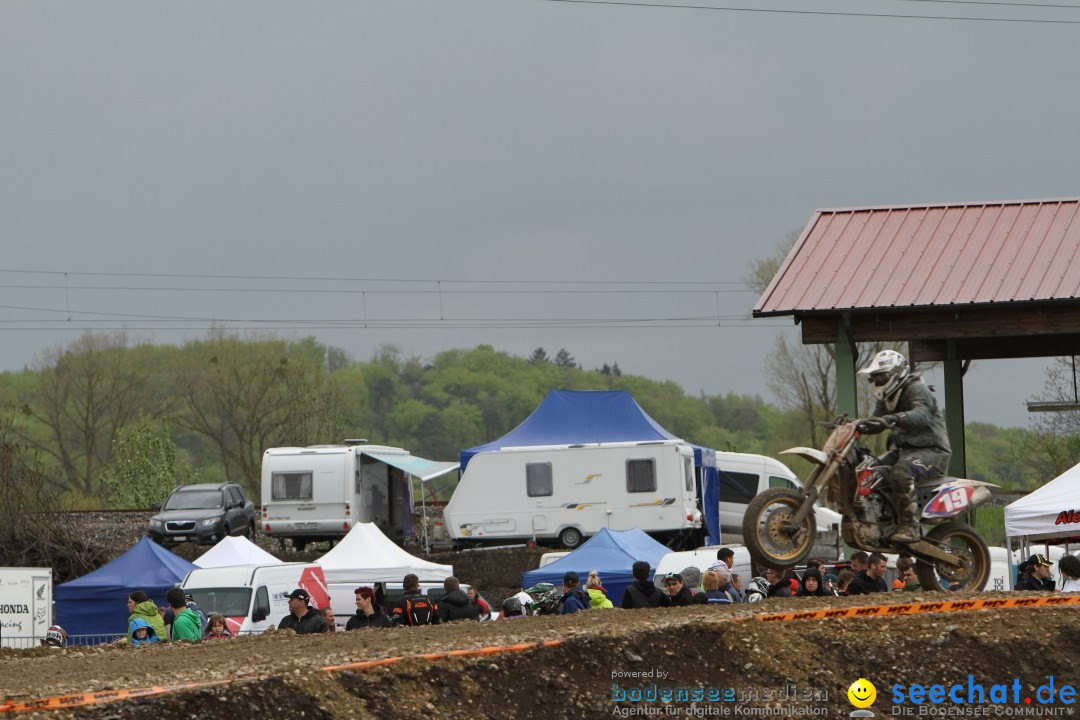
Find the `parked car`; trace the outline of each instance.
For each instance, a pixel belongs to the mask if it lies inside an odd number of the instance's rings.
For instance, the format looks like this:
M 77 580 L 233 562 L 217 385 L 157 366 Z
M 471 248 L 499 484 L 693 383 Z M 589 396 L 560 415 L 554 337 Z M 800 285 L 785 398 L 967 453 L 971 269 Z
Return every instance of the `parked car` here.
M 195 542 L 202 545 L 213 545 L 227 535 L 254 537 L 255 532 L 256 508 L 239 485 L 229 483 L 185 485 L 175 489 L 163 505 L 153 509 L 161 510 L 150 519 L 147 536 L 165 547 L 185 542 Z

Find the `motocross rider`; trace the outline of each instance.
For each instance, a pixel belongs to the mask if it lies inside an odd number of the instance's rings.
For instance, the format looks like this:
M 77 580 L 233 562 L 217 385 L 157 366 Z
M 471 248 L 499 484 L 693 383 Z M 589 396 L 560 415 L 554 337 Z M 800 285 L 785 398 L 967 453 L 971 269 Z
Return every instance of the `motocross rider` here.
M 951 451 L 944 419 L 930 390 L 920 377 L 910 374 L 907 358 L 893 350 L 882 350 L 859 373 L 868 375 L 876 402 L 873 415 L 882 420 L 884 424 L 867 421 L 861 424 L 860 433 L 873 434 L 892 428 L 887 445 L 890 451 L 880 459 L 880 465 L 889 466 L 887 481 L 894 494 L 898 513 L 898 529 L 888 538 L 894 543 L 912 543 L 922 538 L 915 488 L 916 481 L 925 478 L 935 469 L 942 474 L 946 471 Z

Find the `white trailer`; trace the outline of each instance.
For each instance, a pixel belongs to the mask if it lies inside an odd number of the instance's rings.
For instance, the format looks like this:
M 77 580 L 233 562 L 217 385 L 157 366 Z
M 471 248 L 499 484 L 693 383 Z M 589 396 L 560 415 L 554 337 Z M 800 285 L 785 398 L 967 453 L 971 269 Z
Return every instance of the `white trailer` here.
M 0 647 L 21 648 L 36 647 L 52 623 L 52 569 L 48 568 L 6 567 L 0 569 Z
M 422 482 L 456 470 L 459 463 L 440 463 L 420 458 L 401 448 L 365 444 L 361 441 L 346 440 L 345 444 L 274 448 L 266 450 L 263 457 L 261 487 L 262 492 L 261 525 L 265 535 L 282 539 L 291 538 L 299 550 L 309 541 L 324 540 L 336 541 L 343 537 L 359 522 L 372 522 L 388 537 L 400 544 L 412 524 L 412 497 L 409 476 L 416 477 Z
M 671 536 L 701 527 L 702 516 L 697 506 L 693 448 L 688 444 L 677 440 L 662 441 L 519 447 L 509 447 L 476 454 L 470 460 L 451 499 L 443 512 L 449 535 L 458 543 L 526 540 L 557 541 L 571 549 L 602 528 L 625 530 L 637 527 L 657 536 Z

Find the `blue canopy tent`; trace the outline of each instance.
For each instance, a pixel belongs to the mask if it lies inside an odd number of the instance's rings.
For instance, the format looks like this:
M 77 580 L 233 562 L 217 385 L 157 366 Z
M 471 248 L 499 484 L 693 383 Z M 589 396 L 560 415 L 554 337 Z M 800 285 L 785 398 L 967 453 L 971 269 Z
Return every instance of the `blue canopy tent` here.
M 128 614 L 126 604 L 129 594 L 136 590 L 144 590 L 157 605 L 163 605 L 166 591 L 181 582 L 195 566 L 144 536 L 138 543 L 122 555 L 106 565 L 88 574 L 57 586 L 55 595 L 57 623 L 70 635 L 126 635 Z
M 633 583 L 632 564 L 639 560 L 648 562 L 653 571 L 659 562 L 670 550 L 638 528 L 624 531 L 611 531 L 603 527 L 599 532 L 573 552 L 548 565 L 522 574 L 522 587 L 526 588 L 541 582 L 548 582 L 560 588 L 565 572 L 572 570 L 578 573 L 583 587 L 590 571 L 597 571 L 609 598 L 617 606 L 626 588 Z
M 609 442 L 635 442 L 679 439 L 661 426 L 642 409 L 628 391 L 584 391 L 552 390 L 538 407 L 517 427 L 497 440 L 461 451 L 460 466 L 463 472 L 470 459 L 478 453 L 510 447 L 604 443 Z M 720 536 L 718 512 L 719 477 L 714 450 L 693 445 L 696 466 L 700 480 L 698 491 L 708 536 L 716 541 Z

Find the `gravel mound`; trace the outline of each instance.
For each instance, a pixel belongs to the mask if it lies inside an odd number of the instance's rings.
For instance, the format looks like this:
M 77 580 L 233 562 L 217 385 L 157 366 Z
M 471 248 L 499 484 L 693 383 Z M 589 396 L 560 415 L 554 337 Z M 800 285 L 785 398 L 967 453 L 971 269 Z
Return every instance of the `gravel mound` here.
M 308 718 L 546 718 L 611 716 L 619 708 L 644 706 L 612 702 L 613 682 L 623 689 L 650 685 L 727 688 L 758 695 L 742 704 L 752 707 L 779 706 L 781 693 L 817 693 L 809 703 L 830 717 L 851 712 L 845 691 L 859 676 L 868 678 L 878 687 L 877 716 L 889 715 L 888 688 L 895 683 L 907 685 L 962 682 L 1005 683 L 1018 676 L 1029 694 L 1053 675 L 1057 684 L 1078 684 L 1074 657 L 1080 634 L 1076 607 L 1039 607 L 862 618 L 761 622 L 751 618 L 758 613 L 866 605 L 862 598 L 776 600 L 738 608 L 699 607 L 649 611 L 590 611 L 569 616 L 345 633 L 316 637 L 274 632 L 262 636 L 198 644 L 0 652 L 0 696 L 25 700 L 76 692 L 229 679 L 234 683 L 100 706 L 17 716 L 22 718 L 235 718 L 237 712 Z M 418 654 L 560 640 L 557 646 L 508 653 L 426 660 Z M 319 668 L 398 656 L 409 659 L 380 667 L 327 673 Z M 680 703 L 667 716 L 692 717 L 689 703 Z M 882 596 L 881 602 L 909 601 L 911 597 Z M 652 672 L 653 678 L 613 674 Z M 920 600 L 958 599 L 925 594 Z M 720 703 L 698 703 L 695 708 L 717 707 Z

